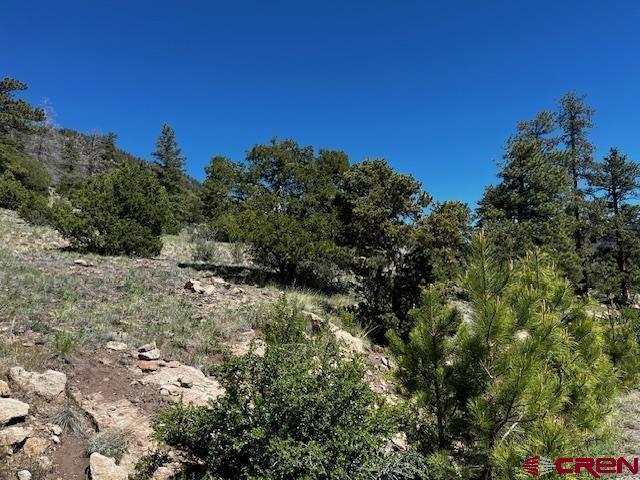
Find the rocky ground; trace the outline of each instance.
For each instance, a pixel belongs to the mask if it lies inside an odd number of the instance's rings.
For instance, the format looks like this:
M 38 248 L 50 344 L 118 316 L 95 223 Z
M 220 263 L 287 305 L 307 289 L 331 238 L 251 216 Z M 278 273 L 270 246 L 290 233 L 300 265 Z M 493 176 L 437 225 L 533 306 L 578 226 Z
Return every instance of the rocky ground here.
M 51 229 L 28 226 L 11 212 L 0 210 L 0 479 L 79 479 L 110 480 L 127 479 L 139 457 L 158 448 L 151 436 L 154 414 L 179 399 L 200 406 L 224 393 L 211 371 L 227 353 L 241 355 L 247 352 L 251 341 L 259 342 L 259 325 L 269 304 L 284 293 L 281 288 L 268 283 L 245 265 L 202 265 L 189 262 L 183 245 L 170 240 L 161 258 L 144 260 L 83 256 L 65 250 L 66 244 Z M 313 292 L 289 291 L 303 306 L 310 323 L 325 322 L 343 344 L 346 354 L 361 353 L 369 364 L 367 377 L 375 389 L 394 402 L 395 387 L 387 380 L 391 362 L 382 349 L 371 347 L 367 341 L 339 326 L 339 319 L 332 316 L 336 307 L 351 300 L 343 297 L 326 297 Z M 170 478 L 179 459 L 174 456 L 156 472 L 155 480 Z M 92 452 L 96 445 L 114 452 L 112 457 Z

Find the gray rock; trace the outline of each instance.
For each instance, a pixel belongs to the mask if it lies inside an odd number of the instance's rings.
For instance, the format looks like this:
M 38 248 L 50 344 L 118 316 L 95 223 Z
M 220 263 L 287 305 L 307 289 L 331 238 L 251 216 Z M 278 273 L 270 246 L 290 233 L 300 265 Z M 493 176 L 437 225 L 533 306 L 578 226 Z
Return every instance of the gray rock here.
M 26 417 L 29 410 L 29 405 L 23 402 L 14 399 L 4 398 L 0 398 L 0 425 L 4 425 L 14 420 Z
M 30 471 L 26 470 L 21 470 L 17 472 L 17 476 L 18 480 L 30 480 L 32 479 L 32 475 Z
M 36 372 L 29 372 L 20 367 L 14 367 L 10 369 L 9 376 L 21 389 L 29 393 L 34 393 L 43 397 L 49 400 L 53 400 L 62 395 L 65 389 L 67 378 L 64 373 L 52 370 L 48 370 L 41 374 Z

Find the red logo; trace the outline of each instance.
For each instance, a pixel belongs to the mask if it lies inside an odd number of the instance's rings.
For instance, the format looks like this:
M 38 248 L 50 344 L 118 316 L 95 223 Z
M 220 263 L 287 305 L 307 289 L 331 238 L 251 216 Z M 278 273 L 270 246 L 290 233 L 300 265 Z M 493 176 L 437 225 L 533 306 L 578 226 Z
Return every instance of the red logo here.
M 616 458 L 610 457 L 600 457 L 596 458 L 590 457 L 561 457 L 553 461 L 545 457 L 537 455 L 526 459 L 522 465 L 523 470 L 533 477 L 540 477 L 553 472 L 563 475 L 573 474 L 588 473 L 594 478 L 600 478 L 604 475 L 621 474 L 638 474 L 639 470 L 639 458 L 635 457 L 630 460 L 620 457 Z M 634 475 L 634 477 L 628 476 L 616 476 L 616 478 L 623 479 L 640 478 Z

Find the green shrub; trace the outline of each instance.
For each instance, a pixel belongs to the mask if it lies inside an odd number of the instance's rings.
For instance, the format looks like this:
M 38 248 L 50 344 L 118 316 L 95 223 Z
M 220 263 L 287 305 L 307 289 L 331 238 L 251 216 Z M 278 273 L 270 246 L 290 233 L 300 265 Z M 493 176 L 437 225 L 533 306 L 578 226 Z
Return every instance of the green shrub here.
M 48 204 L 48 198 L 44 195 L 39 193 L 31 192 L 26 197 L 18 209 L 19 216 L 30 223 L 36 225 L 48 225 L 52 223 L 52 211 Z
M 27 189 L 15 178 L 11 172 L 4 172 L 0 177 L 0 207 L 12 210 L 17 210 L 28 195 Z
M 158 416 L 154 426 L 157 438 L 184 452 L 190 463 L 191 478 L 242 479 L 328 479 L 419 478 L 419 462 L 410 455 L 400 454 L 389 448 L 391 438 L 399 429 L 398 419 L 381 402 L 363 379 L 364 368 L 360 360 L 346 361 L 332 336 L 324 336 L 305 340 L 297 310 L 283 300 L 272 314 L 264 357 L 252 351 L 245 356 L 229 358 L 222 367 L 219 377 L 227 393 L 207 407 L 192 407 L 179 404 Z
M 126 453 L 129 442 L 127 432 L 119 429 L 106 429 L 91 436 L 87 441 L 86 448 L 86 452 L 89 456 L 93 453 L 97 453 L 115 459 L 118 463 L 125 453 Z
M 69 240 L 73 248 L 79 251 L 110 255 L 153 256 L 159 254 L 162 247 L 161 236 L 168 212 L 168 202 L 166 193 L 148 167 L 129 163 L 124 163 L 111 173 L 94 176 L 73 193 L 71 200 L 73 207 L 60 208 L 55 214 L 55 225 L 62 235 Z
M 0 173 L 10 172 L 26 189 L 42 193 L 46 193 L 51 183 L 51 179 L 45 167 L 40 163 L 30 157 L 10 143 L 0 140 Z

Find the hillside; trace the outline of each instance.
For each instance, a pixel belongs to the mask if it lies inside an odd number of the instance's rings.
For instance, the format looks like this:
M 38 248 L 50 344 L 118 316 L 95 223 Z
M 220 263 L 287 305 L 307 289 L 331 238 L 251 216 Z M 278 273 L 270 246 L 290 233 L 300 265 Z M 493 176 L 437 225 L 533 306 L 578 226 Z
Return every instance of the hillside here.
M 119 162 L 126 161 L 146 163 L 147 161 L 121 149 L 116 146 L 114 155 L 110 158 L 106 153 L 106 144 L 109 136 L 98 132 L 84 133 L 70 129 L 42 126 L 29 133 L 20 136 L 28 155 L 45 166 L 51 177 L 53 184 L 57 185 L 65 174 L 65 165 L 64 152 L 65 142 L 70 140 L 75 143 L 79 157 L 75 165 L 75 174 L 78 179 L 84 179 L 94 174 L 111 171 Z M 186 185 L 193 188 L 198 184 L 197 180 L 186 176 Z
M 107 465 L 107 473 L 100 473 L 99 459 L 92 463 L 93 480 L 114 480 L 124 471 L 131 473 L 136 460 L 153 447 L 150 437 L 153 416 L 179 398 L 193 404 L 204 404 L 222 393 L 215 377 L 209 376 L 227 350 L 239 356 L 248 350 L 250 341 L 262 336 L 256 328 L 269 305 L 283 294 L 279 287 L 252 283 L 249 269 L 225 265 L 236 275 L 220 277 L 213 270 L 189 263 L 189 245 L 183 237 L 167 237 L 163 255 L 153 259 L 83 256 L 65 250 L 66 242 L 49 228 L 29 226 L 10 211 L 0 209 L 0 382 L 2 413 L 0 421 L 10 426 L 0 428 L 0 443 L 7 460 L 0 467 L 1 479 L 13 479 L 18 471 L 27 470 L 37 479 L 83 480 L 90 461 L 84 445 L 98 432 L 120 429 L 126 432 L 126 449 L 119 468 Z M 392 398 L 394 389 L 385 376 L 390 364 L 383 351 L 338 328 L 335 333 L 347 350 L 362 353 L 368 359 L 369 379 L 376 390 Z M 292 290 L 287 293 L 302 302 L 310 317 L 317 314 L 334 322 L 333 309 L 349 300 L 342 297 L 327 297 L 309 292 Z M 75 432 L 55 423 L 64 419 L 77 423 Z M 28 405 L 28 416 L 19 411 Z

